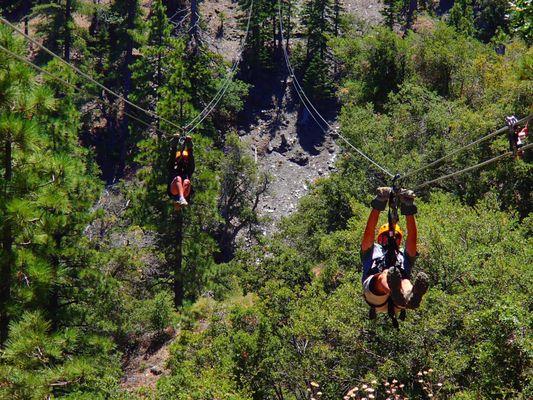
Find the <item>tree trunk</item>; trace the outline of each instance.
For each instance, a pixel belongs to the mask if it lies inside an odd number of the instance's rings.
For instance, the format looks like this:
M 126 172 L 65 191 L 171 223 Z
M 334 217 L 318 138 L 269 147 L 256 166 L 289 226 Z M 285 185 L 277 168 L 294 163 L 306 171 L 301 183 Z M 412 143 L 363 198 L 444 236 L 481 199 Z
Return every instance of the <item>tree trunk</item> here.
M 274 13 L 272 17 L 272 30 L 274 46 L 275 49 L 281 49 L 281 40 L 278 36 L 276 32 L 277 19 L 276 18 L 276 13 Z
M 59 294 L 58 273 L 60 266 L 61 261 L 59 256 L 54 255 L 52 259 L 52 278 L 51 285 L 50 296 L 48 304 L 48 310 L 47 310 L 52 329 L 54 331 L 58 330 L 59 320 Z M 55 234 L 54 237 L 55 246 L 55 250 L 58 252 L 61 247 L 62 234 Z
M 66 0 L 65 11 L 65 26 L 64 49 L 64 59 L 68 62 L 70 62 L 71 52 L 71 40 L 72 42 L 71 33 L 71 21 L 72 17 L 71 16 L 72 0 Z
M 289 0 L 288 5 L 288 14 L 287 18 L 288 22 L 286 30 L 286 44 L 287 52 L 289 47 L 289 43 L 291 32 L 291 14 L 292 0 Z
M 190 34 L 189 45 L 189 50 L 194 54 L 198 48 L 199 38 L 199 31 L 198 26 L 199 22 L 198 1 L 200 0 L 191 0 L 190 5 L 190 10 L 191 16 L 189 34 Z
M 8 307 L 11 300 L 11 269 L 14 258 L 13 253 L 13 236 L 11 220 L 6 217 L 7 211 L 4 207 L 4 221 L 2 232 L 2 241 L 1 239 L 2 251 L 0 261 L 0 345 L 4 344 L 8 335 L 9 318 Z M 12 178 L 12 142 L 9 136 L 4 143 L 4 178 L 5 182 L 4 195 L 4 199 L 7 204 L 11 197 L 10 186 Z
M 31 0 L 24 0 L 24 5 L 23 9 L 24 17 L 24 31 L 27 36 L 29 33 L 29 16 L 31 9 Z
M 119 128 L 120 126 L 119 156 L 117 172 L 117 177 L 122 177 L 124 173 L 126 162 L 127 148 L 129 133 L 129 119 L 127 113 L 129 113 L 129 104 L 123 103 L 124 111 Z M 123 79 L 123 96 L 127 101 L 131 91 L 132 83 L 132 75 L 130 67 L 134 63 L 133 52 L 134 41 L 130 33 L 128 34 L 128 40 L 122 73 Z M 133 0 L 128 12 L 128 21 L 127 25 L 129 30 L 131 31 L 135 29 L 135 22 L 137 9 L 135 6 L 135 1 Z
M 338 37 L 339 32 L 339 28 L 340 10 L 340 3 L 339 5 L 340 0 L 335 0 L 334 7 L 335 16 L 334 27 L 334 33 L 335 37 Z
M 174 297 L 174 305 L 177 311 L 181 307 L 183 303 L 184 293 L 183 276 L 182 269 L 182 254 L 183 232 L 183 216 L 182 211 L 178 211 L 177 214 L 176 246 L 176 254 L 174 266 L 174 279 L 173 283 Z

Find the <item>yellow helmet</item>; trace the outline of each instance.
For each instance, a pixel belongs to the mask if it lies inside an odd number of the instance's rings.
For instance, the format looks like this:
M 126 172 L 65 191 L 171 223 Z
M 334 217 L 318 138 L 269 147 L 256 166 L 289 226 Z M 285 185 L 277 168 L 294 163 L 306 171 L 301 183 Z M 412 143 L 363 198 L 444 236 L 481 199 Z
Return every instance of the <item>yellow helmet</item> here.
M 386 223 L 379 228 L 377 237 L 378 237 L 384 233 L 387 233 L 389 229 L 389 227 L 388 223 Z M 395 224 L 395 235 L 399 235 L 399 237 L 400 241 L 401 241 L 403 237 L 403 233 L 399 225 L 397 224 Z
M 186 149 L 185 149 L 182 151 L 178 150 L 176 153 L 175 158 L 177 159 L 181 157 L 188 158 L 189 154 L 188 150 Z

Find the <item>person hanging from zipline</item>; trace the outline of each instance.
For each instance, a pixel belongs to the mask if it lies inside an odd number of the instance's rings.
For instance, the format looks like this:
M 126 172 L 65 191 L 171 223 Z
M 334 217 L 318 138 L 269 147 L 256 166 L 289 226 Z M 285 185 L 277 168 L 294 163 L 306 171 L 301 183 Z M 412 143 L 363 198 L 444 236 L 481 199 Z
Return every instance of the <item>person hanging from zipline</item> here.
M 366 225 L 361 245 L 361 257 L 363 268 L 362 281 L 365 301 L 371 306 L 370 319 L 376 318 L 376 312 L 388 312 L 397 327 L 396 313 L 402 312 L 400 318 L 405 318 L 405 309 L 415 309 L 419 307 L 423 296 L 428 291 L 428 276 L 420 271 L 413 285 L 410 280 L 412 268 L 417 256 L 417 227 L 415 217 L 418 209 L 414 203 L 415 193 L 410 190 L 400 189 L 397 193 L 401 213 L 406 217 L 407 235 L 405 250 L 400 248 L 404 234 L 398 224 L 394 222 L 394 233 L 387 223 L 379 228 L 375 244 L 374 235 L 381 211 L 384 211 L 391 196 L 392 187 L 379 187 L 377 191 L 377 197 L 371 202 L 372 209 Z M 393 261 L 395 265 L 388 265 L 391 254 L 386 253 L 394 251 Z
M 183 206 L 187 206 L 191 192 L 191 181 L 190 181 L 195 169 L 195 163 L 194 159 L 192 138 L 190 136 L 186 136 L 183 141 L 179 140 L 173 145 L 169 162 L 169 174 L 168 193 L 175 203 L 175 207 L 178 211 Z

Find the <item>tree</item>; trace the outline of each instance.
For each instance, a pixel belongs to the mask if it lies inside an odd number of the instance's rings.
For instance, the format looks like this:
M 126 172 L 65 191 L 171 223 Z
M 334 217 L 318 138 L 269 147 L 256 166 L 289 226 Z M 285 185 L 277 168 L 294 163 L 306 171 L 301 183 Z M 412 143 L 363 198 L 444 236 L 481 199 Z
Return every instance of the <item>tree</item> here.
M 76 28 L 73 15 L 80 11 L 82 6 L 78 0 L 62 0 L 57 3 L 45 3 L 34 6 L 32 14 L 43 18 L 37 25 L 37 30 L 39 34 L 45 38 L 43 44 L 51 50 L 62 55 L 65 60 L 70 62 L 74 43 L 83 50 L 84 46 L 81 39 L 76 39 L 74 35 Z M 42 54 L 46 60 L 50 56 Z
M 280 45 L 278 34 L 279 31 L 277 17 L 277 3 L 267 0 L 254 0 L 253 5 L 253 12 L 251 16 L 248 38 L 244 48 L 243 57 L 244 64 L 246 68 L 243 72 L 251 77 L 253 72 L 268 71 L 273 69 L 274 65 L 272 60 L 276 52 Z M 241 0 L 239 3 L 241 8 L 245 13 L 241 20 L 241 28 L 246 29 L 248 22 L 247 13 L 250 9 L 252 3 L 248 0 Z
M 26 67 L 8 58 L 2 58 L 0 65 L 3 99 L 1 105 L 0 131 L 2 166 L 1 170 L 2 204 L 1 240 L 2 252 L 0 274 L 1 278 L 0 303 L 0 343 L 4 343 L 7 337 L 9 323 L 11 315 L 14 266 L 17 259 L 17 252 L 23 249 L 17 242 L 32 225 L 31 221 L 35 216 L 36 210 L 31 201 L 32 187 L 36 181 L 38 169 L 22 168 L 25 163 L 43 165 L 38 155 L 43 150 L 44 142 L 39 133 L 39 127 L 37 119 L 39 112 L 51 109 L 55 102 L 47 89 L 35 85 L 30 70 Z M 9 30 L 3 27 L 0 31 L 0 43 L 15 53 L 24 54 L 21 41 L 16 41 Z
M 166 80 L 171 74 L 171 68 L 169 61 L 174 44 L 171 38 L 172 27 L 166 15 L 166 9 L 161 0 L 158 0 L 153 3 L 145 29 L 147 36 L 140 49 L 141 55 L 131 67 L 132 73 L 133 89 L 130 100 L 144 108 L 154 111 L 156 108 L 160 98 L 160 92 Z M 131 124 L 133 130 L 139 134 L 147 129 L 144 125 L 139 126 L 133 120 Z M 140 118 L 145 121 L 153 119 L 143 114 Z M 151 121 L 157 128 L 159 121 Z M 138 139 L 132 138 L 135 143 Z
M 338 34 L 339 14 L 340 7 L 337 2 L 333 3 L 331 0 L 310 0 L 305 3 L 302 17 L 302 21 L 305 27 L 307 40 L 305 52 L 306 52 L 305 58 L 300 69 L 303 76 L 304 89 L 316 100 L 330 99 L 333 95 L 332 91 L 333 87 L 332 72 L 332 60 L 328 44 L 328 40 Z
M 470 36 L 473 36 L 475 32 L 474 19 L 474 15 L 473 4 L 471 0 L 461 0 L 455 2 L 450 12 L 448 23 L 455 28 L 458 32 L 463 33 Z
M 510 10 L 510 2 L 503 0 L 482 0 L 478 3 L 476 17 L 476 25 L 478 29 L 478 38 L 484 42 L 489 42 L 492 37 L 500 30 L 505 34 L 509 34 L 509 20 L 507 16 Z
M 134 51 L 138 44 L 138 33 L 141 28 L 141 18 L 138 0 L 116 0 L 108 9 L 96 8 L 91 29 L 95 39 L 96 48 L 90 50 L 98 56 L 96 68 L 102 78 L 101 83 L 118 93 L 127 101 L 132 90 L 132 74 L 131 67 L 135 60 Z M 105 93 L 104 100 L 105 105 L 102 116 L 106 122 L 105 128 L 100 131 L 97 140 L 98 156 L 104 180 L 109 183 L 122 178 L 126 167 L 126 162 L 132 148 L 129 132 L 130 123 L 128 115 L 132 111 L 129 105 L 118 100 L 112 95 Z M 106 45 L 101 45 L 104 40 Z
M 218 202 L 218 206 L 222 221 L 218 230 L 218 243 L 220 250 L 220 256 L 218 261 L 228 262 L 233 258 L 237 244 L 236 240 L 240 232 L 246 229 L 250 230 L 248 234 L 254 235 L 254 230 L 258 227 L 259 219 L 256 212 L 260 197 L 268 188 L 268 177 L 259 173 L 252 157 L 248 155 L 238 136 L 230 133 L 226 138 L 225 149 L 220 172 L 221 192 Z

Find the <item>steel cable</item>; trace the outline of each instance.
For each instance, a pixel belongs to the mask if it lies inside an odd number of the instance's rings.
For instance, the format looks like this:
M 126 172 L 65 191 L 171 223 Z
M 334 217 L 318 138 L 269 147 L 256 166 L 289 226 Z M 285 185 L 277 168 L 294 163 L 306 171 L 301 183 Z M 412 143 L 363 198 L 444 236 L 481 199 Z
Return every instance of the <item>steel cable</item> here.
M 413 189 L 419 189 L 426 186 L 440 181 L 449 178 L 456 176 L 469 171 L 473 170 L 500 160 L 500 159 L 513 154 L 513 151 L 508 151 L 490 159 L 469 167 L 463 169 L 431 180 L 429 180 L 417 186 Z M 521 151 L 524 151 L 532 147 L 533 147 L 533 142 L 520 148 Z
M 391 178 L 395 176 L 392 173 L 372 159 L 346 139 L 343 135 L 339 133 L 337 129 L 333 128 L 318 111 L 311 101 L 308 98 L 298 80 L 291 65 L 287 50 L 283 43 L 284 42 L 283 25 L 281 11 L 281 2 L 278 0 L 278 18 L 280 22 L 280 32 L 281 40 L 285 61 L 290 74 L 293 79 L 293 85 L 303 105 L 321 129 L 326 133 L 328 132 L 317 119 L 314 114 L 310 109 L 309 106 L 313 109 L 320 119 L 325 123 L 327 127 L 335 131 L 340 138 L 351 148 L 368 161 Z
M 251 17 L 253 10 L 253 0 L 252 0 L 249 9 L 247 26 L 245 34 L 238 57 L 228 75 L 224 84 L 214 97 L 202 111 L 186 125 L 182 127 L 160 116 L 156 113 L 143 108 L 128 100 L 119 94 L 101 84 L 89 75 L 85 73 L 53 52 L 19 29 L 1 16 L 0 17 L 0 22 L 8 26 L 54 58 L 56 58 L 80 75 L 106 92 L 136 109 L 145 113 L 156 119 L 163 121 L 182 131 L 188 130 L 185 135 L 190 134 L 213 110 L 217 105 L 226 92 L 233 75 L 242 55 L 249 31 Z M 152 127 L 150 124 L 126 112 L 123 112 L 127 115 L 147 126 Z M 194 125 L 190 130 L 186 129 L 194 123 Z M 165 133 L 165 136 L 176 136 L 171 134 Z M 193 122 L 200 117 L 200 120 L 196 123 Z M 160 130 L 156 129 L 156 131 L 163 132 Z M 32 63 L 34 67 L 38 66 Z M 41 72 L 45 71 L 40 68 Z M 4 51 L 8 50 L 3 48 Z
M 154 118 L 159 119 L 180 130 L 183 130 L 183 128 L 169 120 L 164 118 L 153 112 L 145 109 L 128 100 L 119 94 L 103 85 L 89 75 L 85 73 L 75 66 L 68 62 L 28 35 L 26 34 L 8 21 L 0 16 L 0 22 L 8 26 L 54 58 L 58 59 L 61 62 L 92 83 L 113 96 L 134 108 L 147 114 Z
M 38 71 L 56 80 L 66 86 L 71 88 L 81 94 L 86 94 L 95 99 L 99 102 L 101 102 L 101 98 L 94 94 L 89 93 L 88 91 L 84 90 L 60 77 L 42 68 L 35 64 L 30 60 L 17 54 L 12 52 L 8 49 L 1 45 L 0 46 L 0 50 L 4 51 L 7 54 L 21 62 L 25 63 Z M 125 111 L 124 110 L 124 114 L 149 128 L 153 128 L 157 132 L 163 135 L 170 135 L 169 133 L 158 129 L 154 127 L 150 124 Z
M 416 169 L 408 173 L 401 175 L 401 180 L 407 179 L 413 175 L 426 169 L 432 167 L 445 160 L 465 150 L 493 137 L 505 132 L 508 131 L 508 127 L 503 127 L 468 144 L 450 152 L 442 157 L 430 163 Z M 515 124 L 518 125 L 528 121 L 532 118 L 533 114 L 523 118 Z

